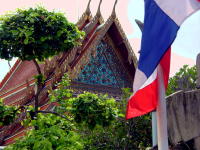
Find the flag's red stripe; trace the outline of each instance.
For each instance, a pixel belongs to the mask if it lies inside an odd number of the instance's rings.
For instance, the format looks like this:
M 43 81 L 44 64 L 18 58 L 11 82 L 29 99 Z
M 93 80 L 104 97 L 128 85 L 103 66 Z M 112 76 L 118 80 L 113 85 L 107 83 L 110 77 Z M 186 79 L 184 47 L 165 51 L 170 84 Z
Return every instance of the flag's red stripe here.
M 165 86 L 166 90 L 167 88 L 169 78 L 170 68 L 170 63 L 171 53 L 171 49 L 170 47 L 164 55 L 160 62 L 160 66 L 162 67 L 163 75 Z
M 140 116 L 147 113 L 152 111 L 156 109 L 158 97 L 158 93 L 154 91 L 158 91 L 158 80 L 156 79 L 150 84 L 142 89 L 138 90 L 129 100 L 127 106 L 126 119 L 129 119 L 135 117 Z

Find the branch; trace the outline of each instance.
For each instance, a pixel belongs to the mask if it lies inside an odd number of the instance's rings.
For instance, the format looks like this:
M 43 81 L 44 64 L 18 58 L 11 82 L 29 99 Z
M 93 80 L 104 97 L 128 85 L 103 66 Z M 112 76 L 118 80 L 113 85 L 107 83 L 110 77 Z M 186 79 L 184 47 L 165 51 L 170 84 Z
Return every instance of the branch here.
M 67 117 L 56 112 L 50 111 L 37 111 L 37 113 L 51 114 L 53 114 L 62 118 L 66 120 L 71 122 L 72 121 L 67 118 Z
M 39 65 L 35 59 L 33 59 L 33 61 L 36 67 L 38 74 L 41 74 L 42 76 L 42 73 Z

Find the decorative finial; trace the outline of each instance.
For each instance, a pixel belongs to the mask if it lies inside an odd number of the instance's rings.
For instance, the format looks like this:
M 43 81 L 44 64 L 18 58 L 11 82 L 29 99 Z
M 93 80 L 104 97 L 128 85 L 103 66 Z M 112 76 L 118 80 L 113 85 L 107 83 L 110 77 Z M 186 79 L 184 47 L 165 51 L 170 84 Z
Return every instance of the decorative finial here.
M 98 8 L 96 15 L 99 16 L 101 15 L 100 7 L 102 2 L 102 0 L 100 0 Z
M 144 25 L 140 20 L 136 19 L 135 20 L 135 21 L 139 27 L 142 33 L 143 30 L 143 27 Z
M 112 12 L 112 17 L 115 18 L 116 17 L 116 13 L 115 10 L 118 0 L 115 0 L 114 6 Z
M 90 8 L 90 6 L 91 0 L 89 0 L 87 6 L 86 10 L 86 14 L 90 14 L 91 13 Z

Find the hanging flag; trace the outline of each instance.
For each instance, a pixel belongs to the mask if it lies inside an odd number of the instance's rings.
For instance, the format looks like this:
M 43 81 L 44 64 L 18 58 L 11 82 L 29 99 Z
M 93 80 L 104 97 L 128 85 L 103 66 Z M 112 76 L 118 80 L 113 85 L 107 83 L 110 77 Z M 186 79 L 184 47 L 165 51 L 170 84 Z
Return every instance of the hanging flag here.
M 142 36 L 141 49 L 138 65 L 135 76 L 133 87 L 133 94 L 130 98 L 127 105 L 126 119 L 128 119 L 145 114 L 152 111 L 156 109 L 157 105 L 158 97 L 158 77 L 157 70 L 158 72 L 158 67 L 162 69 L 165 88 L 167 88 L 170 66 L 170 47 L 175 39 L 178 30 L 183 21 L 192 14 L 200 8 L 200 4 L 199 0 L 145 0 L 145 8 L 144 27 Z

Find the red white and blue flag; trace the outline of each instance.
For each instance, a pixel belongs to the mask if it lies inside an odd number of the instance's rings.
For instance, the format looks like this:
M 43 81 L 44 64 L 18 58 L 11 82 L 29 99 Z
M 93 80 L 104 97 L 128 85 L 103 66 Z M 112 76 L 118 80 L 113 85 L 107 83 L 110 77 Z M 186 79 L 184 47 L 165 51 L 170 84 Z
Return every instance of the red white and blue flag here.
M 142 115 L 155 110 L 157 106 L 159 90 L 158 89 L 158 68 L 162 69 L 165 88 L 167 88 L 170 66 L 170 50 L 171 45 L 175 39 L 179 28 L 183 21 L 193 13 L 200 9 L 200 0 L 145 0 L 145 9 L 144 26 L 142 38 L 141 48 L 139 60 L 138 65 L 135 76 L 133 87 L 133 94 L 130 98 L 127 105 L 126 119 L 128 119 Z

